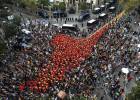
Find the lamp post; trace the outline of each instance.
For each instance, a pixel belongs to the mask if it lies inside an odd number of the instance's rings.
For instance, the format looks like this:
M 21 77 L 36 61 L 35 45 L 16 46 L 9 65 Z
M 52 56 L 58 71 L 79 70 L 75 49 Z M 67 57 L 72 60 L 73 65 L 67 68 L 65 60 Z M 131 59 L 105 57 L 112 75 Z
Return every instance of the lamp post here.
M 127 68 L 122 68 L 121 70 L 126 76 L 125 77 L 124 90 L 124 95 L 123 100 L 125 100 L 126 96 L 126 88 L 127 80 L 127 76 L 129 72 L 129 69 Z
M 66 12 L 68 8 L 68 0 L 65 0 L 66 8 Z
M 97 0 L 98 6 L 100 5 L 100 0 Z
M 78 13 L 79 5 L 77 4 L 79 4 L 78 0 L 74 1 L 76 2 L 76 13 Z
M 61 14 L 60 5 L 60 1 L 58 5 L 59 7 L 59 12 L 58 10 L 59 16 L 59 25 L 61 22 Z

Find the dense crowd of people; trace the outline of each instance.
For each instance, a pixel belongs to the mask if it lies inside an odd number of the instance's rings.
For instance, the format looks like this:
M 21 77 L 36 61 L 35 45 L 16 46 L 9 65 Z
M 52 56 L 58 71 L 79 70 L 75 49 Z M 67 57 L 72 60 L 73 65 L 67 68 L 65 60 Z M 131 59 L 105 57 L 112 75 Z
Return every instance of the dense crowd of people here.
M 121 99 L 126 91 L 124 87 L 125 87 L 124 82 L 126 76 L 121 72 L 121 68 L 126 67 L 131 70 L 127 77 L 129 81 L 127 82 L 127 86 L 131 85 L 130 84 L 131 80 L 135 80 L 135 77 L 137 77 L 139 69 L 138 66 L 139 62 L 137 57 L 137 53 L 140 49 L 135 46 L 140 43 L 140 39 L 139 32 L 134 30 L 133 26 L 130 24 L 135 23 L 135 20 L 139 15 L 134 11 L 128 15 L 121 18 L 117 24 L 107 31 L 108 30 L 103 30 L 104 35 L 99 39 L 98 35 L 93 41 L 91 37 L 92 44 L 88 41 L 85 42 L 84 38 L 80 39 L 78 38 L 82 37 L 82 32 L 78 32 L 73 34 L 67 35 L 62 35 L 62 30 L 56 27 L 49 24 L 47 26 L 44 20 L 41 24 L 39 20 L 30 21 L 28 25 L 24 25 L 21 27 L 30 29 L 30 34 L 22 33 L 16 36 L 16 41 L 11 42 L 11 46 L 12 48 L 6 58 L 2 61 L 3 67 L 1 67 L 0 94 L 1 97 L 5 97 L 16 99 L 20 97 L 25 99 L 48 98 L 53 100 L 58 99 L 57 95 L 60 90 L 65 91 L 67 95 L 65 99 L 70 99 L 79 100 L 83 96 L 89 99 L 89 100 L 96 97 L 102 100 L 110 100 L 105 98 L 109 97 L 115 100 Z M 91 33 L 95 32 L 101 26 L 105 23 L 104 21 L 100 22 L 98 26 L 96 26 L 95 30 L 90 30 Z M 113 18 L 114 14 L 111 15 L 106 22 Z M 76 35 L 78 39 L 71 38 Z M 85 34 L 90 35 L 87 31 Z M 94 43 L 95 39 L 98 44 Z M 138 27 L 138 23 L 134 26 Z M 94 47 L 91 46 L 94 45 Z M 84 46 L 84 48 L 81 47 Z

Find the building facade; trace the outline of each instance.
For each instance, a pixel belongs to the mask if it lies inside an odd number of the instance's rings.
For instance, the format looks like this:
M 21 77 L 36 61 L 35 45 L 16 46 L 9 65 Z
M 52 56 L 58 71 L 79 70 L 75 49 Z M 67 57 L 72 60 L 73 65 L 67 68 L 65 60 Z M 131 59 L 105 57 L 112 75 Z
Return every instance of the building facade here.
M 104 1 L 106 0 L 53 0 L 54 3 L 64 2 L 68 5 L 66 6 L 76 6 L 77 2 L 78 4 L 83 2 L 89 4 L 93 5 L 97 5 L 103 2 Z

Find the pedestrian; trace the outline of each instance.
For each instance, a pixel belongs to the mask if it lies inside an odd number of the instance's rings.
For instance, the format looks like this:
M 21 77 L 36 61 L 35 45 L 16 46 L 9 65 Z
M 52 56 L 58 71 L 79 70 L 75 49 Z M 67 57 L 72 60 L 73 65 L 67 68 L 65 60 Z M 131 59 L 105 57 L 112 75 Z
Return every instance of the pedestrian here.
M 83 27 L 83 23 L 82 21 L 81 27 Z

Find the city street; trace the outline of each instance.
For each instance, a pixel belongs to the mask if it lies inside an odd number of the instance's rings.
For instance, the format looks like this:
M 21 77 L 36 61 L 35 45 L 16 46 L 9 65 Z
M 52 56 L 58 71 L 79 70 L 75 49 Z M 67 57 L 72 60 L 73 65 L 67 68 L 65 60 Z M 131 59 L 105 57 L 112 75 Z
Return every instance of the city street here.
M 116 0 L 106 0 L 98 1 L 100 0 L 80 1 L 71 0 L 65 1 L 53 1 L 53 2 L 41 0 L 37 1 L 12 1 L 6 0 L 8 1 L 0 1 L 1 4 L 0 9 L 0 60 L 0 100 L 140 100 L 139 89 L 134 91 L 134 87 L 137 87 L 140 79 L 140 19 L 140 14 L 138 13 L 140 6 L 138 1 L 122 1 L 121 3 Z M 130 4 L 136 4 L 131 6 Z

